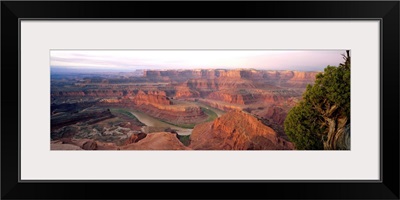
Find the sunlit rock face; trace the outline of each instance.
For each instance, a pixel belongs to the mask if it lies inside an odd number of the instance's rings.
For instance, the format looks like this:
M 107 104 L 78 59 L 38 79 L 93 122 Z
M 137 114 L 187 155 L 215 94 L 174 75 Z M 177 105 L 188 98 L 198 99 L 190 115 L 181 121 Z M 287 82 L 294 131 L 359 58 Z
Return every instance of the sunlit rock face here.
M 258 119 L 242 111 L 233 110 L 218 118 L 212 122 L 205 123 L 195 126 L 191 136 L 191 144 L 189 147 L 193 149 L 216 150 L 288 150 L 293 149 L 293 145 L 289 142 L 279 137 L 274 130 L 260 122 Z

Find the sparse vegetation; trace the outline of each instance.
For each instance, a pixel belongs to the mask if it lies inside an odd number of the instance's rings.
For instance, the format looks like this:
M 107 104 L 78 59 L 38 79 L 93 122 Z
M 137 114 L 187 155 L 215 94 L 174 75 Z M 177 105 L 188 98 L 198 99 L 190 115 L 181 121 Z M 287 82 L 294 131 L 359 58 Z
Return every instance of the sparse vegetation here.
M 99 126 L 101 125 L 96 124 L 94 126 L 93 124 L 93 129 L 96 129 L 98 131 L 102 131 L 103 129 L 103 127 Z
M 136 120 L 138 120 L 132 113 L 124 109 L 114 108 L 110 109 L 112 113 L 113 112 L 114 112 L 122 114 Z
M 208 122 L 211 121 L 215 120 L 218 116 L 215 112 L 210 109 L 209 109 L 202 107 L 201 108 L 201 109 L 208 117 L 206 121 Z
M 190 135 L 179 135 L 178 137 L 181 142 L 186 146 L 189 146 L 190 144 Z

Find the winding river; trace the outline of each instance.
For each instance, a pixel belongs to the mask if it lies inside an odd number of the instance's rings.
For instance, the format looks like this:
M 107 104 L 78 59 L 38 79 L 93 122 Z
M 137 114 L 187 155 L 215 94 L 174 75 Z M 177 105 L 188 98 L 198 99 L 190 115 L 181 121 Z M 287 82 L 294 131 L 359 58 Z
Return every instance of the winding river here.
M 151 116 L 144 113 L 130 110 L 131 113 L 141 122 L 145 124 L 147 125 L 145 126 L 156 127 L 163 127 L 167 128 L 169 127 L 172 129 L 176 130 L 179 135 L 189 135 L 191 134 L 193 129 L 187 129 L 172 125 L 161 121 Z
M 218 118 L 219 117 L 226 113 L 227 112 L 214 108 L 202 103 L 198 102 L 192 102 L 195 104 L 199 106 L 203 107 L 207 109 L 209 109 L 217 114 Z
M 166 123 L 145 113 L 132 110 L 128 111 L 133 114 L 138 120 L 150 127 L 163 127 L 167 128 L 169 127 L 172 129 L 176 130 L 179 135 L 189 135 L 191 134 L 193 129 L 189 129 L 180 127 Z M 200 106 L 209 109 L 217 114 L 218 118 L 226 112 L 211 107 L 207 105 L 203 104 L 199 102 L 190 102 Z

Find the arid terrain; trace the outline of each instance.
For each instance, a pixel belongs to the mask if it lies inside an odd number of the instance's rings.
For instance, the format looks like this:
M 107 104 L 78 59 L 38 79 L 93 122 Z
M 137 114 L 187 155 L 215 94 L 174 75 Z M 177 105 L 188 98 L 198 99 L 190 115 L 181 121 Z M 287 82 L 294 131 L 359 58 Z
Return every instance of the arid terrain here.
M 294 147 L 284 132 L 283 123 L 289 110 L 301 99 L 307 85 L 314 83 L 317 72 L 293 71 L 280 71 L 245 69 L 195 69 L 191 70 L 137 70 L 133 72 L 98 72 L 94 73 L 60 72 L 51 72 L 51 150 L 290 150 Z

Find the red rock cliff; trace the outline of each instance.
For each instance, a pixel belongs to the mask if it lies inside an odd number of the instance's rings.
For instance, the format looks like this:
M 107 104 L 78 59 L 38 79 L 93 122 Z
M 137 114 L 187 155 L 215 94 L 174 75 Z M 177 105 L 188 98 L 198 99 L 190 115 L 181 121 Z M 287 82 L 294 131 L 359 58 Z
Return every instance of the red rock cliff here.
M 144 105 L 153 104 L 168 105 L 172 105 L 172 103 L 167 97 L 164 91 L 148 91 L 147 94 L 144 92 L 140 90 L 133 98 L 132 101 L 135 105 Z
M 193 149 L 216 150 L 284 150 L 293 149 L 293 145 L 289 142 L 283 139 L 278 137 L 276 132 L 267 126 L 266 126 L 253 116 L 242 111 L 235 110 L 229 112 L 212 122 L 196 125 L 193 130 L 191 137 L 191 143 L 190 147 Z

